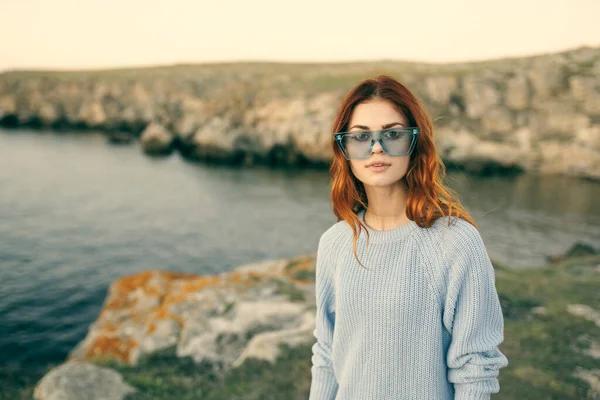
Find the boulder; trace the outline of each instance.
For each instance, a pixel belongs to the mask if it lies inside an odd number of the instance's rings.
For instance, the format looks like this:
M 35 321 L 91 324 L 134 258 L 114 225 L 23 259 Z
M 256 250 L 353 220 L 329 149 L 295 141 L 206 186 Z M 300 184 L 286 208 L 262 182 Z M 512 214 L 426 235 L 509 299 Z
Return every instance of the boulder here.
M 499 91 L 494 85 L 494 83 L 476 75 L 469 75 L 464 78 L 462 83 L 463 87 L 463 92 L 466 104 L 466 113 L 467 117 L 474 119 L 482 117 L 487 111 L 500 103 L 501 96 Z
M 226 369 L 250 355 L 257 354 L 255 348 L 265 348 L 266 344 L 251 343 L 252 338 L 258 334 L 270 332 L 269 339 L 278 338 L 269 344 L 269 355 L 261 358 L 272 358 L 280 343 L 299 343 L 311 340 L 311 332 L 314 316 L 312 309 L 314 302 L 312 284 L 299 272 L 314 270 L 314 259 L 310 256 L 291 260 L 278 260 L 243 266 L 233 271 L 212 276 L 200 276 L 159 271 L 150 271 L 122 278 L 111 285 L 108 296 L 98 318 L 90 328 L 86 338 L 69 353 L 69 360 L 92 362 L 97 359 L 111 358 L 135 366 L 142 356 L 174 346 L 179 357 L 190 356 L 197 362 L 206 361 L 220 364 Z
M 600 249 L 597 249 L 590 245 L 586 243 L 576 242 L 563 254 L 557 255 L 552 255 L 547 257 L 548 261 L 552 263 L 556 263 L 564 261 L 568 259 L 589 256 L 593 256 L 600 255 Z
M 428 95 L 433 101 L 439 104 L 446 105 L 450 103 L 450 99 L 452 94 L 458 89 L 458 81 L 456 77 L 451 75 L 449 76 L 434 76 L 427 78 L 425 83 Z
M 147 154 L 154 155 L 169 155 L 174 149 L 174 135 L 165 129 L 162 125 L 155 123 L 150 123 L 143 132 L 140 139 L 143 151 Z
M 507 84 L 505 98 L 505 103 L 508 108 L 515 110 L 524 110 L 529 107 L 529 104 L 531 95 L 531 91 L 529 87 L 529 83 L 526 76 L 522 74 L 518 74 L 507 81 Z
M 111 369 L 97 366 L 89 363 L 73 361 L 65 363 L 53 369 L 44 376 L 37 384 L 34 391 L 34 400 L 118 400 L 125 399 L 127 395 L 136 392 L 134 388 L 124 382 L 121 375 Z

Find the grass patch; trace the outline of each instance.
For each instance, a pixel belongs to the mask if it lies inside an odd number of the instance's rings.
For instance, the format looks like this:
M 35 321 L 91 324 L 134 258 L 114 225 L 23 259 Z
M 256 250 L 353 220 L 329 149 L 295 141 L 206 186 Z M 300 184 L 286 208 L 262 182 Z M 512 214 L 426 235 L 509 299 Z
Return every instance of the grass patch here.
M 506 354 L 510 362 L 509 366 L 500 372 L 501 393 L 493 398 L 502 399 L 592 399 L 589 384 L 572 376 L 577 368 L 596 369 L 599 361 L 584 353 L 590 344 L 589 338 L 600 343 L 600 328 L 590 321 L 567 312 L 567 304 L 586 304 L 596 310 L 600 310 L 600 296 L 597 291 L 600 286 L 600 275 L 593 271 L 600 262 L 600 258 L 593 259 L 588 257 L 547 268 L 508 271 L 504 270 L 497 271 L 496 285 L 501 299 L 505 316 L 505 340 L 500 349 Z M 532 308 L 541 306 L 545 308 L 543 313 L 532 313 Z
M 291 261 L 285 266 L 285 268 L 287 271 L 291 271 L 298 267 L 300 264 L 301 266 L 302 261 L 298 259 L 295 259 Z
M 18 367 L 4 366 L 0 367 L 0 400 L 31 400 L 33 397 L 33 392 L 36 384 L 50 369 L 56 366 L 56 364 L 49 364 L 32 367 Z
M 313 283 L 315 279 L 315 275 L 314 270 L 299 269 L 301 270 L 296 271 L 292 274 L 292 278 L 299 280 L 308 281 L 313 281 Z
M 309 256 L 304 256 L 293 259 L 285 266 L 286 273 L 291 279 L 299 281 L 310 282 L 315 282 L 314 255 Z
M 280 355 L 276 363 L 250 359 L 245 362 L 238 368 L 224 372 L 219 366 L 208 363 L 195 364 L 191 357 L 177 358 L 173 347 L 140 359 L 140 367 L 132 367 L 109 363 L 105 365 L 113 368 L 123 375 L 126 382 L 137 388 L 138 392 L 127 397 L 127 400 L 148 400 L 169 399 L 188 400 L 197 399 L 214 400 L 307 399 L 310 388 L 310 363 L 311 349 L 309 344 L 293 348 L 282 346 Z
M 305 301 L 305 296 L 303 291 L 299 289 L 292 283 L 280 279 L 272 278 L 271 277 L 270 282 L 276 284 L 277 288 L 275 293 L 287 296 L 290 301 L 294 302 L 298 302 Z

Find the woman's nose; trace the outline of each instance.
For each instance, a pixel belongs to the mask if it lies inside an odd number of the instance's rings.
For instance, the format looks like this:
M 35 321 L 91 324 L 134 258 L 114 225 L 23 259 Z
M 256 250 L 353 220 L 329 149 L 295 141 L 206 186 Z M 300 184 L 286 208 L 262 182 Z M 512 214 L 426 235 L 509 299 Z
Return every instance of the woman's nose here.
M 382 146 L 379 140 L 375 140 L 375 142 L 373 145 L 371 153 L 384 153 L 385 151 Z

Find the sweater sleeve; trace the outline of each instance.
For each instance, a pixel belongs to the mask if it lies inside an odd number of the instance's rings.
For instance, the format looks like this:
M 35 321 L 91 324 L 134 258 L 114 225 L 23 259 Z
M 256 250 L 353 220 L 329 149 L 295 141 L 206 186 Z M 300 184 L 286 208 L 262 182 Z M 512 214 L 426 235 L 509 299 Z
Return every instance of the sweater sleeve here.
M 504 321 L 498 295 L 495 286 L 495 273 L 480 235 L 469 223 L 466 228 L 459 231 L 449 247 L 448 253 L 449 269 L 443 319 L 444 325 L 451 334 L 451 340 L 447 355 L 448 379 L 455 387 L 455 400 L 472 400 L 489 399 L 491 394 L 499 392 L 498 371 L 509 363 L 507 359 L 499 350 L 498 346 L 503 340 Z M 463 223 L 463 228 L 468 223 Z
M 315 273 L 316 307 L 316 313 L 315 328 L 313 332 L 316 341 L 312 347 L 312 364 L 311 371 L 312 377 L 309 400 L 334 400 L 338 390 L 338 384 L 333 369 L 331 358 L 331 350 L 335 320 L 334 302 L 335 300 L 333 274 L 333 267 L 327 238 L 325 233 L 320 239 L 317 251 Z

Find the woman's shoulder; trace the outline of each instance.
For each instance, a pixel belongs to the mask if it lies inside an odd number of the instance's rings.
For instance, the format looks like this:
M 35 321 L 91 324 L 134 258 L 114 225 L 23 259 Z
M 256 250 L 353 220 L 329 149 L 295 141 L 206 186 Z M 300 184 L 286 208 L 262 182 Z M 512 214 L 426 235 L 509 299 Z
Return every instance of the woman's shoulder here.
M 329 251 L 340 247 L 340 243 L 345 243 L 349 240 L 351 241 L 353 237 L 353 232 L 349 224 L 344 220 L 340 220 L 329 227 L 326 231 L 321 234 L 319 241 L 319 247 L 320 251 Z
M 441 217 L 429 228 L 419 229 L 421 236 L 418 241 L 422 256 L 427 260 L 431 261 L 428 265 L 432 266 L 432 270 L 439 279 L 438 283 L 442 289 L 451 274 L 471 268 L 487 269 L 490 264 L 485 245 L 477 228 L 463 218 L 453 217 Z
M 457 247 L 470 246 L 482 244 L 481 236 L 478 229 L 465 219 L 458 217 L 443 216 L 438 218 L 429 228 L 422 228 L 419 230 L 422 237 L 422 241 L 425 246 L 442 247 Z
M 330 241 L 334 239 L 352 234 L 352 230 L 349 225 L 345 220 L 341 220 L 331 225 L 325 232 L 323 232 L 320 238 L 320 241 Z

